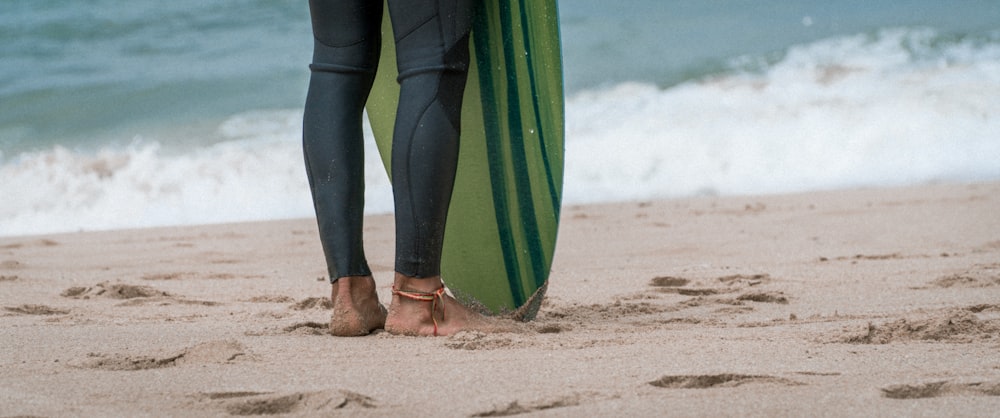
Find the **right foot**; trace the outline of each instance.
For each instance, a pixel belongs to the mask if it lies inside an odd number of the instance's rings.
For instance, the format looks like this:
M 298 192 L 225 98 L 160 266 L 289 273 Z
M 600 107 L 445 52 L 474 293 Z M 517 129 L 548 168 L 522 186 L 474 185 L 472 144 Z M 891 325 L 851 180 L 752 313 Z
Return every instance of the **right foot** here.
M 392 334 L 419 336 L 447 336 L 463 331 L 502 332 L 506 329 L 488 318 L 466 307 L 445 292 L 437 292 L 444 287 L 440 277 L 428 278 L 415 278 L 396 273 L 393 295 L 385 325 L 386 331 Z
M 387 313 L 385 308 L 378 300 L 374 279 L 370 276 L 347 276 L 339 279 L 332 284 L 331 298 L 333 302 L 333 309 L 329 327 L 330 333 L 336 336 L 359 336 L 366 335 L 377 329 L 384 327 Z

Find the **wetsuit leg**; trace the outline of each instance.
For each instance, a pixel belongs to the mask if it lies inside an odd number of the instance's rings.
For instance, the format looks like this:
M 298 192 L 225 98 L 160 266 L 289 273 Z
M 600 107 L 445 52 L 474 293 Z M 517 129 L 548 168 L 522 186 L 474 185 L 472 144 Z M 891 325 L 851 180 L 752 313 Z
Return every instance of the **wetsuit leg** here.
M 396 226 L 396 271 L 408 276 L 425 278 L 440 275 L 440 264 L 446 219 L 457 167 L 462 99 L 467 77 L 469 58 L 468 42 L 474 4 L 474 0 L 388 0 L 394 35 L 401 90 L 394 131 L 392 155 L 392 171 Z
M 309 0 L 314 38 L 314 53 L 303 123 L 303 146 L 307 171 L 321 238 L 331 281 L 346 276 L 362 276 L 371 274 L 364 252 L 362 239 L 364 198 L 364 149 L 362 127 L 363 109 L 374 79 L 381 44 L 380 25 L 383 5 L 382 0 Z

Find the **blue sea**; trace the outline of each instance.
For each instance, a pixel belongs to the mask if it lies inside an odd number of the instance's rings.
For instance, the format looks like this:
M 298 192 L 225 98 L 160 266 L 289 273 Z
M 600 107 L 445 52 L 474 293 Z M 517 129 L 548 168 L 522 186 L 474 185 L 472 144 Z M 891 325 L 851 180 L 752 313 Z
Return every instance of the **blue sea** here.
M 561 0 L 560 5 L 567 96 L 565 200 L 567 204 L 709 195 L 738 195 L 953 182 L 1000 180 L 1000 4 L 995 0 L 624 0 Z M 102 0 L 0 0 L 0 236 L 304 217 L 313 215 L 301 155 L 301 115 L 309 74 L 312 34 L 305 0 L 174 0 L 169 2 Z M 389 185 L 372 143 L 368 153 L 368 213 L 391 212 Z

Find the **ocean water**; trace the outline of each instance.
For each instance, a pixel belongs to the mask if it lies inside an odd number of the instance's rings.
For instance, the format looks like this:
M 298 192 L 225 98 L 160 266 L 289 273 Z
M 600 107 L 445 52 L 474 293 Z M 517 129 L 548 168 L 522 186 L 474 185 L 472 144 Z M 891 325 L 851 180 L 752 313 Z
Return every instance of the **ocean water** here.
M 1000 179 L 1000 4 L 993 0 L 938 1 L 700 0 L 562 0 L 560 4 L 567 94 L 565 203 L 577 203 L 713 195 L 734 195 Z M 0 235 L 12 235 L 304 217 L 312 215 L 300 146 L 302 105 L 308 81 L 311 40 L 307 2 L 286 0 L 179 0 L 164 2 L 10 0 L 0 2 Z M 373 145 L 369 140 L 367 212 L 391 212 L 391 192 Z

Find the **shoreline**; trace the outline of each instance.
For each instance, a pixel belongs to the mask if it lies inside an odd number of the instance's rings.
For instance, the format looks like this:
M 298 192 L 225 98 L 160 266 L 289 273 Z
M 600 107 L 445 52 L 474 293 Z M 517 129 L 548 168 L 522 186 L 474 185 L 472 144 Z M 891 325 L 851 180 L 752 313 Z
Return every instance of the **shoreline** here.
M 676 201 L 731 200 L 761 200 L 778 199 L 803 195 L 819 195 L 835 193 L 858 193 L 926 188 L 987 186 L 993 184 L 1000 183 L 1000 180 L 988 180 L 984 181 L 934 181 L 925 183 L 897 186 L 875 186 L 839 187 L 801 191 L 766 193 L 724 194 L 711 193 L 681 196 L 569 203 L 564 203 L 562 207 L 563 215 L 568 208 L 643 205 L 654 203 L 667 203 Z M 159 230 L 209 228 L 270 223 L 280 223 L 315 222 L 315 216 L 297 217 L 284 218 L 228 221 L 182 224 L 174 224 L 143 226 L 131 226 L 95 229 L 85 229 L 5 235 L 0 235 L 0 242 L 7 240 L 29 240 L 34 238 L 43 239 L 50 237 L 83 234 L 125 233 Z M 365 213 L 366 221 L 393 216 L 392 212 Z
M 359 338 L 334 338 L 322 332 L 329 314 L 325 267 L 313 219 L 307 219 L 0 237 L 0 409 L 7 415 L 174 415 L 197 416 L 285 414 L 415 415 L 422 411 L 445 416 L 562 415 L 653 415 L 712 416 L 841 415 L 983 416 L 1000 405 L 1000 206 L 1000 182 L 844 190 L 756 196 L 699 197 L 565 206 L 546 302 L 526 332 L 488 335 L 467 332 L 447 338 L 394 337 L 382 332 Z M 389 301 L 393 244 L 392 215 L 366 216 L 366 248 L 382 301 Z

